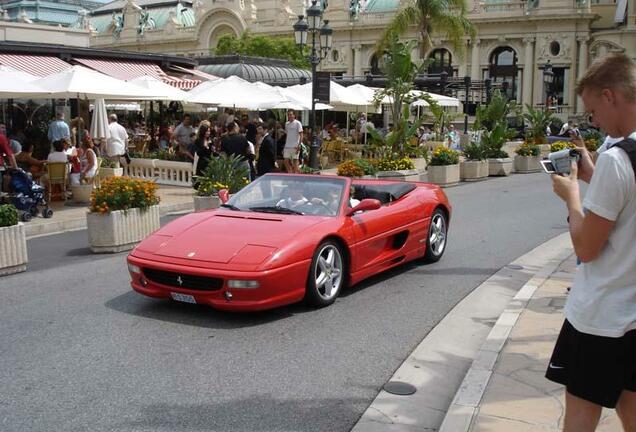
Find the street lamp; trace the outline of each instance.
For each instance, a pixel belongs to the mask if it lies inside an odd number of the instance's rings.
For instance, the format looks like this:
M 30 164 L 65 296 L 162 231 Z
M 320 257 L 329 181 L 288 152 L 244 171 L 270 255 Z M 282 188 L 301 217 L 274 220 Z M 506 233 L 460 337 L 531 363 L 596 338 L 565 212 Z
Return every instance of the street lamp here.
M 554 81 L 554 74 L 552 66 L 548 59 L 548 63 L 544 66 L 543 73 L 543 80 L 546 91 L 546 108 L 550 107 L 549 101 L 551 90 L 552 85 Z
M 317 99 L 317 79 L 316 75 L 317 67 L 321 60 L 327 56 L 332 47 L 333 33 L 328 20 L 322 20 L 323 8 L 317 5 L 317 0 L 312 0 L 312 5 L 306 9 L 306 13 L 307 21 L 303 15 L 300 15 L 298 20 L 293 26 L 295 41 L 302 53 L 308 42 L 308 35 L 311 34 L 311 52 L 308 58 L 311 64 L 312 72 L 312 98 L 311 113 L 312 135 L 310 150 L 310 159 L 309 164 L 312 169 L 318 169 L 318 146 L 316 128 L 316 117 L 315 106 Z M 324 2 L 325 9 L 328 2 Z

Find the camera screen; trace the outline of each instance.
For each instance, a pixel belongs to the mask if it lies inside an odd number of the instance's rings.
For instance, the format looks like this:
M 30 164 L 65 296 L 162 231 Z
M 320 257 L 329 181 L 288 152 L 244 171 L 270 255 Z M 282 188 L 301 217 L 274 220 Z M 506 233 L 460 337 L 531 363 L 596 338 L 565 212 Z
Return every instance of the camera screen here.
M 551 174 L 556 172 L 556 170 L 552 162 L 548 160 L 541 160 L 540 163 L 544 171 Z

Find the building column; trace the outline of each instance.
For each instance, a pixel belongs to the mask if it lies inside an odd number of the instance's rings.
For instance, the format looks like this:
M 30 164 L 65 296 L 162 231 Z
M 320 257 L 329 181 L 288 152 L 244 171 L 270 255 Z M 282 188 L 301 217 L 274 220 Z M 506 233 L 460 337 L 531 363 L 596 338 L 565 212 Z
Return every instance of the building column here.
M 353 75 L 356 76 L 362 76 L 362 59 L 361 55 L 362 47 L 361 45 L 355 45 L 353 46 L 354 54 L 354 71 Z
M 528 37 L 523 39 L 525 47 L 524 66 L 522 78 L 523 79 L 522 94 L 522 103 L 525 107 L 526 104 L 532 105 L 532 96 L 534 69 L 534 38 Z
M 463 77 L 467 75 L 469 70 L 468 67 L 468 57 L 466 53 L 468 51 L 468 47 L 470 42 L 470 39 L 466 39 L 465 42 L 466 51 L 465 52 L 461 59 L 461 61 L 457 63 L 458 67 L 458 77 Z
M 578 57 L 577 79 L 580 79 L 586 71 L 588 66 L 588 44 L 589 38 L 586 34 L 585 36 L 580 36 L 575 39 L 579 42 Z M 581 98 L 577 96 L 576 101 L 576 113 L 583 113 L 585 109 Z
M 474 80 L 481 80 L 482 78 L 480 70 L 480 51 L 479 49 L 480 39 L 474 38 L 471 43 L 472 44 L 471 59 L 471 78 Z

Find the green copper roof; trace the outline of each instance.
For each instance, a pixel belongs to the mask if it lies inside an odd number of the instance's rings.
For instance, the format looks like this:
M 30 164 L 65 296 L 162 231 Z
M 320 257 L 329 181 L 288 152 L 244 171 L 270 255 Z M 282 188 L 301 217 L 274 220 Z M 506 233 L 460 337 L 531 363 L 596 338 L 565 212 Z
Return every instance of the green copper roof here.
M 366 5 L 365 10 L 367 13 L 392 11 L 398 9 L 400 2 L 396 0 L 369 0 Z
M 195 12 L 191 9 L 184 9 L 183 6 L 179 7 L 174 7 L 162 7 L 147 9 L 151 19 L 154 24 L 150 29 L 160 29 L 165 27 L 170 15 L 170 11 L 174 10 L 177 21 L 184 27 L 190 27 L 196 24 Z M 98 33 L 105 33 L 112 21 L 112 15 L 108 14 L 101 14 L 90 18 L 91 25 L 95 28 Z M 117 15 L 121 15 L 121 13 L 117 13 Z

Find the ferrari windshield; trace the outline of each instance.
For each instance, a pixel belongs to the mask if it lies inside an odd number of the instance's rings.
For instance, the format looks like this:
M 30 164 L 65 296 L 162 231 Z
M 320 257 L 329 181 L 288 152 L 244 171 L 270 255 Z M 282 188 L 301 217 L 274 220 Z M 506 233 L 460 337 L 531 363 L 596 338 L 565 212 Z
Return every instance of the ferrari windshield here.
M 224 207 L 242 211 L 252 211 L 257 212 L 302 215 L 336 216 L 340 210 L 346 184 L 343 179 L 324 177 L 312 175 L 284 175 L 268 174 L 251 183 L 233 196 Z

